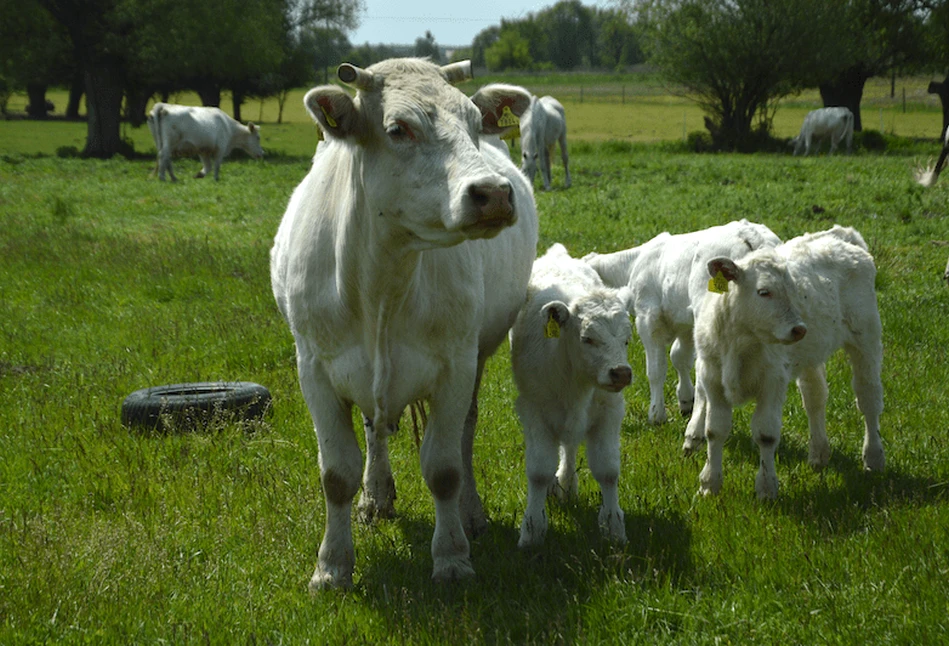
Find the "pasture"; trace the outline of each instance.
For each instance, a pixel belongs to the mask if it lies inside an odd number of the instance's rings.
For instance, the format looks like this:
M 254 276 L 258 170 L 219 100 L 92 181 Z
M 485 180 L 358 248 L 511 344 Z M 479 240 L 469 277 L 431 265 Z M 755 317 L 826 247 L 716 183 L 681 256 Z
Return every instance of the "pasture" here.
M 877 293 L 883 322 L 886 473 L 864 474 L 859 457 L 863 423 L 850 392 L 848 363 L 839 353 L 828 363 L 831 465 L 819 474 L 807 467 L 807 422 L 796 391 L 789 394 L 777 467 L 782 486 L 776 503 L 757 503 L 753 492 L 758 455 L 748 432 L 750 408 L 739 409 L 725 452 L 725 485 L 719 497 L 696 496 L 704 456 L 681 457 L 683 418 L 655 428 L 646 422 L 649 397 L 641 345 L 631 343 L 632 386 L 625 390 L 620 493 L 629 544 L 612 549 L 597 532 L 598 491 L 580 452 L 580 500 L 548 507 L 551 526 L 543 549 L 524 553 L 515 547 L 527 492 L 523 440 L 513 408 L 515 394 L 506 347 L 489 362 L 483 382 L 474 464 L 490 525 L 472 545 L 473 582 L 438 587 L 430 583 L 433 505 L 418 468 L 418 451 L 408 422 L 390 442 L 398 495 L 396 520 L 355 526 L 356 567 L 353 591 L 307 594 L 325 515 L 313 432 L 297 381 L 292 337 L 272 301 L 267 260 L 271 242 L 291 192 L 306 172 L 316 141 L 315 128 L 295 116 L 282 126 L 263 119 L 264 161 L 226 159 L 219 182 L 190 179 L 199 162 L 179 161 L 181 183 L 161 183 L 149 175 L 153 158 L 100 161 L 54 156 L 60 146 L 82 147 L 85 124 L 0 121 L 0 643 L 540 643 L 898 643 L 939 644 L 949 638 L 949 413 L 946 402 L 949 290 L 941 279 L 949 247 L 949 182 L 925 190 L 912 182 L 911 168 L 939 151 L 936 143 L 895 127 L 886 151 L 801 159 L 785 154 L 692 154 L 681 143 L 684 101 L 658 95 L 619 105 L 627 132 L 654 129 L 650 144 L 604 129 L 614 104 L 566 101 L 573 187 L 563 191 L 563 166 L 553 163 L 553 191 L 537 191 L 541 250 L 562 241 L 574 256 L 637 245 L 662 231 L 684 232 L 743 217 L 766 224 L 783 238 L 841 223 L 861 230 L 878 264 Z M 272 415 L 254 424 L 220 423 L 201 433 L 147 434 L 122 427 L 118 409 L 127 393 L 151 385 L 220 379 L 253 381 L 268 386 L 274 398 Z M 941 121 L 938 107 L 920 105 L 907 113 L 935 134 Z M 128 131 L 139 153 L 154 150 L 144 128 Z

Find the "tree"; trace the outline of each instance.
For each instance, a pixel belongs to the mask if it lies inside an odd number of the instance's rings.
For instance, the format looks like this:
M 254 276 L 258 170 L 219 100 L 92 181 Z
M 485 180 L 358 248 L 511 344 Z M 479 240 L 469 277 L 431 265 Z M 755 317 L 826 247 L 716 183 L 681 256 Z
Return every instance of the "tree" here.
M 500 34 L 500 27 L 495 25 L 487 28 L 478 33 L 472 42 L 472 50 L 471 59 L 473 67 L 486 67 L 487 65 L 485 56 L 487 49 L 491 47 L 499 38 Z
M 414 47 L 414 55 L 420 57 L 429 57 L 433 62 L 441 64 L 442 60 L 440 49 L 431 31 L 426 31 L 425 36 L 416 39 Z
M 713 136 L 718 146 L 731 148 L 748 146 L 754 131 L 769 133 L 775 100 L 817 84 L 817 74 L 834 56 L 834 43 L 814 26 L 836 18 L 831 4 L 820 0 L 785 0 L 781 2 L 766 0 L 646 0 L 637 7 L 639 23 L 649 60 L 658 66 L 668 80 L 685 88 L 712 118 L 717 132 Z
M 485 51 L 485 59 L 488 69 L 494 71 L 502 71 L 510 69 L 528 69 L 533 65 L 533 60 L 530 54 L 530 45 L 528 40 L 521 35 L 517 29 L 502 27 L 499 37 L 496 42 Z
M 594 30 L 597 35 L 595 64 L 608 68 L 615 68 L 620 66 L 631 65 L 642 62 L 644 58 L 639 42 L 638 35 L 627 11 L 620 9 L 597 10 L 594 16 Z
M 548 36 L 548 49 L 542 60 L 550 60 L 558 69 L 569 70 L 584 64 L 588 65 L 592 63 L 596 40 L 593 28 L 593 11 L 585 6 L 578 0 L 562 0 L 553 6 L 538 13 L 536 21 L 539 26 Z

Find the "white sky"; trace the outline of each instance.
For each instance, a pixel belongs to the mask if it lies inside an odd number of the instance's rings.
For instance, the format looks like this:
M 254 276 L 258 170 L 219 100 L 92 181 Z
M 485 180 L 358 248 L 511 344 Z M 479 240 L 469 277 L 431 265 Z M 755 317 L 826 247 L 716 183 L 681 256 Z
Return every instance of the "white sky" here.
M 363 14 L 360 28 L 348 36 L 352 45 L 373 44 L 412 44 L 427 31 L 431 31 L 437 43 L 442 46 L 468 46 L 479 32 L 488 27 L 500 24 L 501 18 L 522 18 L 531 12 L 535 13 L 555 4 L 557 0 L 470 0 L 459 2 L 455 0 L 364 0 L 366 10 Z M 582 0 L 585 6 L 606 6 L 606 0 Z

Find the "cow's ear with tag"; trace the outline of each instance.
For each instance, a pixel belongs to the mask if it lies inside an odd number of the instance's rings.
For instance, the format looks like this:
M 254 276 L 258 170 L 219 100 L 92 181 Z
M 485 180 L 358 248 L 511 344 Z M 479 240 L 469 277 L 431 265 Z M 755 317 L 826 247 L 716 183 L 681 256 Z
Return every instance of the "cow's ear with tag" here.
M 309 114 L 319 125 L 323 133 L 331 137 L 344 138 L 355 135 L 358 122 L 358 112 L 350 95 L 339 87 L 333 86 L 320 86 L 310 90 L 304 97 L 304 104 Z
M 707 267 L 709 275 L 715 278 L 720 272 L 725 281 L 736 282 L 741 279 L 742 271 L 731 259 L 724 257 L 717 257 L 708 261 Z
M 491 84 L 482 88 L 471 97 L 472 102 L 478 107 L 482 114 L 482 130 L 484 134 L 500 134 L 517 125 L 518 118 L 529 108 L 531 100 L 531 94 L 521 87 L 504 84 Z
M 559 338 L 561 328 L 570 318 L 571 314 L 566 304 L 560 301 L 553 301 L 546 304 L 541 308 L 541 312 L 544 324 L 544 334 L 545 338 Z

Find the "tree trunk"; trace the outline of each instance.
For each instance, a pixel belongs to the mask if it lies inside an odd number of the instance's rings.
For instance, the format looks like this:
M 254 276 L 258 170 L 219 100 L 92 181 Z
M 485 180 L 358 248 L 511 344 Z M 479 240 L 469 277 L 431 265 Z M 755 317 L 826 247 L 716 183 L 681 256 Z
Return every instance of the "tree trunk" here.
M 930 82 L 927 92 L 933 94 L 937 94 L 940 98 L 942 109 L 942 129 L 940 132 L 939 141 L 941 142 L 944 134 L 949 126 L 949 76 L 942 82 Z
M 65 114 L 66 118 L 76 120 L 80 119 L 79 109 L 81 99 L 84 93 L 84 80 L 83 73 L 80 71 L 76 73 L 70 86 L 68 103 Z
M 818 87 L 825 107 L 833 107 L 840 106 L 849 108 L 854 116 L 854 131 L 862 131 L 862 122 L 860 108 L 865 84 L 869 76 L 863 65 L 857 65 L 846 70 L 831 82 L 822 84 Z
M 153 93 L 151 90 L 143 88 L 128 88 L 126 91 L 126 117 L 131 125 L 137 128 L 145 123 L 146 115 L 146 107 Z
M 221 100 L 221 89 L 219 85 L 209 81 L 200 81 L 195 84 L 195 90 L 201 99 L 203 107 L 219 107 Z
M 236 90 L 232 90 L 232 95 L 233 117 L 237 122 L 242 122 L 241 113 L 241 108 L 244 98 L 243 92 Z
M 26 110 L 29 117 L 36 119 L 46 119 L 48 115 L 48 111 L 46 95 L 47 85 L 40 83 L 27 83 L 27 93 L 29 101 Z
M 109 158 L 122 150 L 120 131 L 120 122 L 124 80 L 121 65 L 117 60 L 104 59 L 85 64 L 85 73 L 88 122 L 86 147 L 82 155 L 86 157 Z

